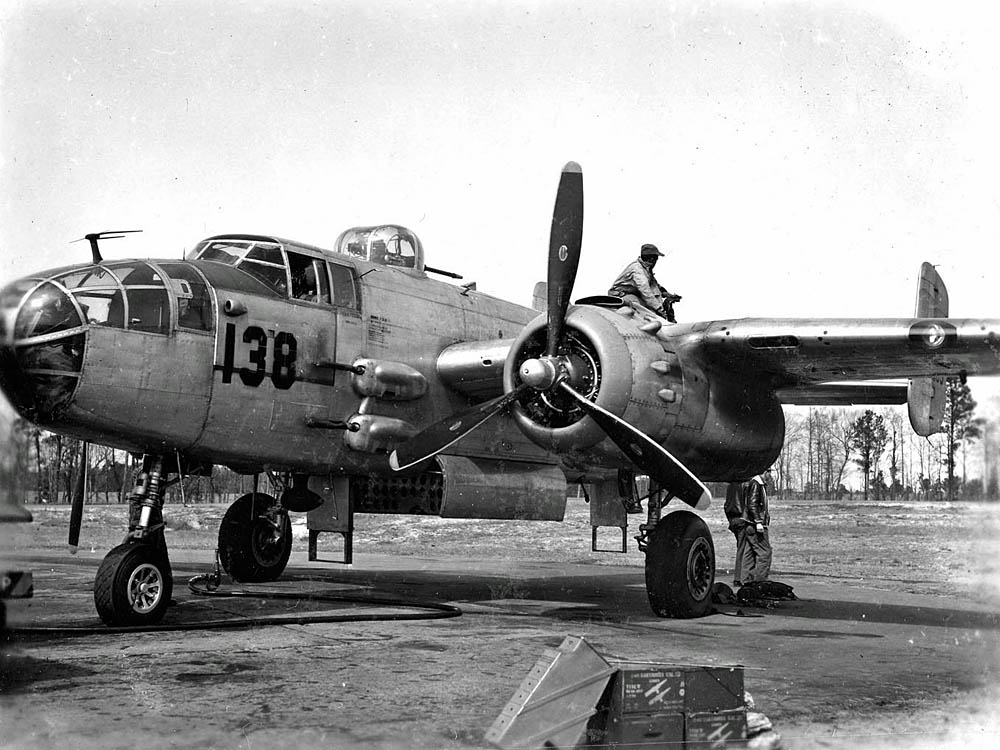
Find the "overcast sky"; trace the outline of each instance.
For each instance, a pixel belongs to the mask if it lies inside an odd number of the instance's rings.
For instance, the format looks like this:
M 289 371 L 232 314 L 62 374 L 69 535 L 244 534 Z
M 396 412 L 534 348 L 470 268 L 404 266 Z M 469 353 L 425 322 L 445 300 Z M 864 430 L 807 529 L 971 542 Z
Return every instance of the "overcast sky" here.
M 973 2 L 453 2 L 271 2 L 7 0 L 0 10 L 0 284 L 34 270 L 88 259 L 87 244 L 68 242 L 99 229 L 143 229 L 143 234 L 105 243 L 105 257 L 178 257 L 202 237 L 221 232 L 272 233 L 328 247 L 349 226 L 382 222 L 405 223 L 423 239 L 431 265 L 460 272 L 486 292 L 528 304 L 534 281 L 543 279 L 550 218 L 560 168 L 569 159 L 583 164 L 586 194 L 585 247 L 576 294 L 601 293 L 644 241 L 670 251 L 657 270 L 663 284 L 685 296 L 677 311 L 682 320 L 754 316 L 908 316 L 913 310 L 917 270 L 924 259 L 940 265 L 956 316 L 998 317 L 1000 126 L 997 13 Z

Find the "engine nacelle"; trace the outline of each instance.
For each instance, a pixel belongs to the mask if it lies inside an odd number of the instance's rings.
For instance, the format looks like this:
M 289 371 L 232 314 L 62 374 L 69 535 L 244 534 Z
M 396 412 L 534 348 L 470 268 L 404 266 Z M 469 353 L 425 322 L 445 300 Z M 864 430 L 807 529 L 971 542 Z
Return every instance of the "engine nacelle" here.
M 784 417 L 781 404 L 769 388 L 749 388 L 743 379 L 727 377 L 707 363 L 692 358 L 685 339 L 698 333 L 690 330 L 678 337 L 652 319 L 597 306 L 573 306 L 567 314 L 564 341 L 558 353 L 560 362 L 567 363 L 569 385 L 601 407 L 626 421 L 662 445 L 704 481 L 729 481 L 746 479 L 771 465 L 780 451 L 784 434 Z M 557 388 L 538 391 L 512 406 L 512 415 L 519 427 L 534 443 L 561 455 L 568 464 L 585 464 L 589 453 L 620 461 L 623 454 L 594 421 L 586 417 L 571 398 Z M 522 366 L 528 360 L 542 361 L 546 342 L 545 315 L 530 322 L 510 347 L 504 370 L 504 390 L 508 392 L 521 384 Z
M 665 353 L 653 330 L 642 330 L 634 319 L 614 311 L 594 306 L 571 306 L 567 314 L 563 344 L 558 353 L 568 365 L 569 385 L 602 408 L 622 418 L 656 440 L 662 440 L 675 422 L 679 409 L 677 393 L 665 388 L 663 376 L 652 367 L 652 363 L 664 360 Z M 620 452 L 593 420 L 586 418 L 573 399 L 556 389 L 537 392 L 512 407 L 513 418 L 529 439 L 542 447 L 565 456 L 595 448 L 605 455 L 620 457 Z M 504 371 L 504 389 L 508 392 L 521 384 L 520 369 L 525 360 L 538 358 L 544 351 L 546 340 L 546 316 L 542 315 L 530 322 L 515 340 L 506 359 Z

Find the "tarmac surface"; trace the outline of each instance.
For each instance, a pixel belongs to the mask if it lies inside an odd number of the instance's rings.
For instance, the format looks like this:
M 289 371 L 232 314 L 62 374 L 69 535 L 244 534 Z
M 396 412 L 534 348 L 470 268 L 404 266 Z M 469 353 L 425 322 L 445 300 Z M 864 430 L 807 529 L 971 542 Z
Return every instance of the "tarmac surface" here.
M 8 602 L 8 623 L 14 627 L 56 627 L 62 633 L 15 633 L 0 655 L 0 746 L 7 748 L 489 748 L 483 736 L 541 655 L 571 635 L 582 636 L 605 658 L 689 665 L 743 665 L 746 687 L 788 748 L 995 748 L 1000 740 L 1000 609 L 993 600 L 898 590 L 908 588 L 787 570 L 773 576 L 793 586 L 800 599 L 763 609 L 720 604 L 717 613 L 698 620 L 659 620 L 648 609 L 641 566 L 487 558 L 473 554 L 382 554 L 360 548 L 351 567 L 331 562 L 307 563 L 304 551 L 294 551 L 286 574 L 278 583 L 246 588 L 299 594 L 316 593 L 453 603 L 462 616 L 441 619 L 269 624 L 238 628 L 115 634 L 104 633 L 93 609 L 92 582 L 103 550 L 72 557 L 59 550 L 13 547 L 5 552 L 5 564 L 34 572 L 35 598 Z M 297 618 L 308 612 L 370 616 L 422 611 L 390 604 L 364 605 L 323 601 L 210 598 L 194 595 L 183 582 L 212 568 L 211 550 L 173 549 L 176 604 L 163 624 L 182 627 L 210 619 L 244 620 L 275 615 Z M 727 581 L 725 543 L 716 531 L 720 581 Z M 65 628 L 90 626 L 99 632 L 74 634 Z

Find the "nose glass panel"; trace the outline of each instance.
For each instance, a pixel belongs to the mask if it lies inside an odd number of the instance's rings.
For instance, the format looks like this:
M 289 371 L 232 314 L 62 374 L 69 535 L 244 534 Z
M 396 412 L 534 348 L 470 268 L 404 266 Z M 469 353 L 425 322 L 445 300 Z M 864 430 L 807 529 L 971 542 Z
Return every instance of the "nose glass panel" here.
M 0 288 L 0 345 L 12 344 L 13 340 L 14 323 L 17 317 L 22 299 L 32 289 L 40 283 L 41 279 L 33 279 L 28 278 L 18 280 Z
M 16 282 L 0 292 L 6 324 L 0 347 L 0 387 L 21 414 L 32 421 L 45 421 L 55 416 L 72 401 L 82 367 L 85 339 L 82 319 L 77 308 L 67 294 L 56 285 L 48 282 L 37 286 L 30 294 L 24 295 L 36 282 L 25 288 L 24 282 Z
M 18 313 L 14 329 L 15 342 L 21 342 L 41 336 L 46 336 L 82 326 L 83 322 L 76 308 L 66 293 L 52 283 L 46 283 L 40 286 L 25 299 Z

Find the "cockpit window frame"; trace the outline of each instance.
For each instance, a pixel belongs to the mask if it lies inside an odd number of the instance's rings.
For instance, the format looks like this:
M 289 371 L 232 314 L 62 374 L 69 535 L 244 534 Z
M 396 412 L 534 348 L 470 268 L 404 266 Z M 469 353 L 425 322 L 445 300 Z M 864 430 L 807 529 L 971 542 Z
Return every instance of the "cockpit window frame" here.
M 360 286 L 356 269 L 352 264 L 338 262 L 330 260 L 326 263 L 331 279 L 331 293 L 334 306 L 341 309 L 356 311 L 360 310 L 361 297 Z M 343 288 L 345 279 L 350 281 L 352 298 L 348 301 L 343 301 L 343 295 L 338 292 L 338 287 Z
M 229 238 L 223 237 L 202 240 L 189 256 L 190 260 L 213 262 L 221 263 L 240 270 L 266 286 L 281 297 L 289 298 L 291 283 L 287 254 L 283 242 L 261 238 L 239 237 Z M 225 246 L 239 251 L 232 261 L 202 257 L 205 253 L 217 250 L 217 246 Z M 258 247 L 262 250 L 277 250 L 281 257 L 281 263 L 249 257 Z

